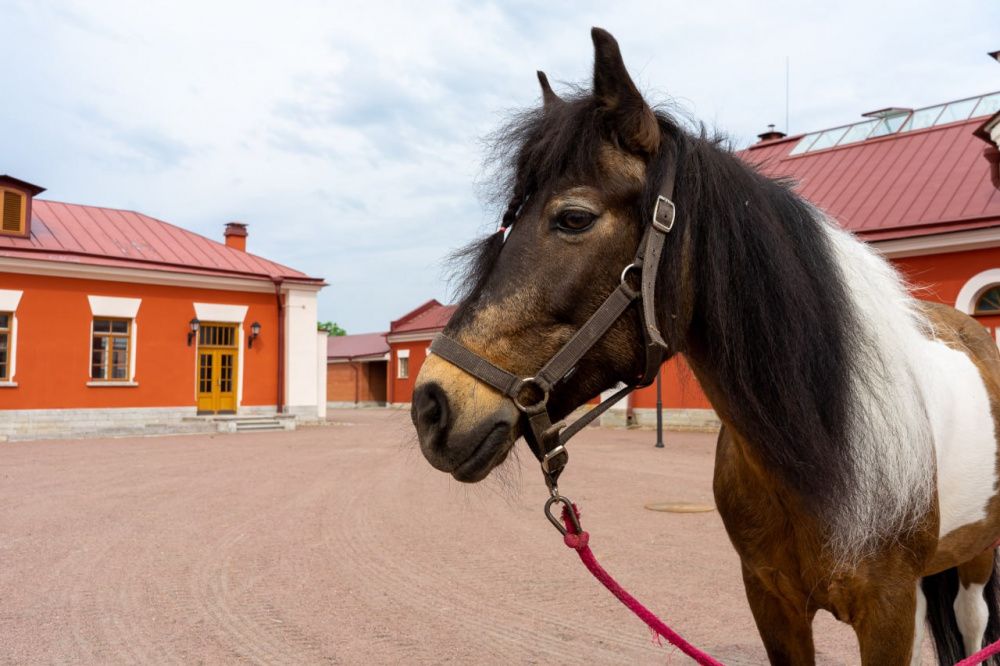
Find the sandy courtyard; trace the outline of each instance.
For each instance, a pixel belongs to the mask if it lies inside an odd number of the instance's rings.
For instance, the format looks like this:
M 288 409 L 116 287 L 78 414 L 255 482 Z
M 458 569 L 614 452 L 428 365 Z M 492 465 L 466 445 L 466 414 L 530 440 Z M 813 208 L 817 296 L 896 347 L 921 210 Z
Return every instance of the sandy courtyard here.
M 484 484 L 464 487 L 426 464 L 416 449 L 407 413 L 382 410 L 332 412 L 329 425 L 287 433 L 11 443 L 0 445 L 0 663 L 61 663 L 322 663 L 685 664 L 683 654 L 653 644 L 646 629 L 593 580 L 540 512 L 546 490 L 527 449 Z M 711 501 L 712 436 L 668 433 L 668 448 L 656 451 L 651 432 L 589 429 L 571 443 L 571 462 L 560 486 L 582 506 L 593 549 L 612 574 L 687 638 L 728 664 L 760 664 L 766 661 L 741 587 L 738 562 L 716 513 L 674 515 L 644 510 L 645 502 L 670 500 Z M 819 664 L 857 663 L 854 633 L 822 613 L 816 623 Z

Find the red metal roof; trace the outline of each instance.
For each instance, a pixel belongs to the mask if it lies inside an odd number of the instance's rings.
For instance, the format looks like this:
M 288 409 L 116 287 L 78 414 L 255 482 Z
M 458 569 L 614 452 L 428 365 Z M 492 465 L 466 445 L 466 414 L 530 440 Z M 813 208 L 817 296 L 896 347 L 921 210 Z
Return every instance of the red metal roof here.
M 229 247 L 224 244 L 149 216 L 131 211 L 80 205 L 34 199 L 32 207 L 30 238 L 0 236 L 0 256 L 182 273 L 217 274 L 247 278 L 274 278 L 319 283 L 323 281 L 264 258 Z
M 389 333 L 394 334 L 427 331 L 438 331 L 444 328 L 456 309 L 458 305 L 443 305 L 435 299 L 431 299 L 412 311 L 391 323 Z
M 353 358 L 369 356 L 382 355 L 389 352 L 389 347 L 385 339 L 386 333 L 370 333 L 340 336 L 332 336 L 328 337 L 327 353 L 328 359 L 341 358 Z
M 924 235 L 1000 225 L 1000 191 L 991 184 L 988 161 L 982 156 L 987 144 L 973 134 L 984 119 L 980 117 L 964 121 L 862 141 L 828 149 L 789 155 L 803 135 L 753 145 L 739 154 L 742 159 L 757 166 L 766 175 L 793 178 L 799 193 L 838 220 L 843 227 L 871 241 Z

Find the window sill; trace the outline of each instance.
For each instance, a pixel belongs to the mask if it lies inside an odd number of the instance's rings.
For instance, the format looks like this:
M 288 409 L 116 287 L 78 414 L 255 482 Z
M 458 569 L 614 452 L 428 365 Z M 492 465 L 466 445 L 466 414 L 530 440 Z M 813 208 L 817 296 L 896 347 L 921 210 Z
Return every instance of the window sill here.
M 18 387 L 18 383 L 13 381 L 0 381 L 0 388 L 14 388 Z
M 86 385 L 89 387 L 137 387 L 139 386 L 138 382 L 132 381 L 88 381 Z

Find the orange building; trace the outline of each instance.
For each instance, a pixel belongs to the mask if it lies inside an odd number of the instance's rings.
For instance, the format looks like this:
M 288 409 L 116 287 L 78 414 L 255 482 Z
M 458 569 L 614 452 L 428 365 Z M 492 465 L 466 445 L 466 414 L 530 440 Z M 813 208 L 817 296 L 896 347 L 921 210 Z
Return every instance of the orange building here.
M 317 334 L 316 297 L 325 282 L 247 252 L 246 224 L 228 223 L 223 244 L 139 213 L 35 199 L 44 189 L 7 176 L 0 176 L 3 218 L 0 228 L 0 437 L 14 438 L 167 429 L 199 415 L 282 416 L 314 419 L 325 414 L 325 338 Z

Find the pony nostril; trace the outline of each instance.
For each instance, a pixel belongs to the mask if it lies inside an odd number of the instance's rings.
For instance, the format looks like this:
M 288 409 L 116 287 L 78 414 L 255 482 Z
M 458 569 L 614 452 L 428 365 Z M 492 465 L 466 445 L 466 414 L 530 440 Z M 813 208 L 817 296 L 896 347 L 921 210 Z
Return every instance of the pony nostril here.
M 412 416 L 419 433 L 431 444 L 437 447 L 443 444 L 448 418 L 448 403 L 447 396 L 437 383 L 428 383 L 417 387 L 413 395 Z
M 422 410 L 421 416 L 422 420 L 429 424 L 436 424 L 441 420 L 442 414 L 441 405 L 435 397 L 431 396 L 429 400 Z

